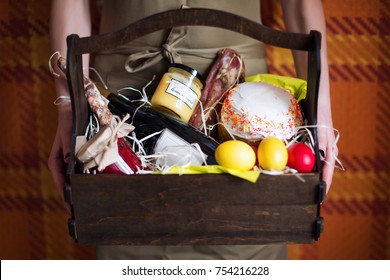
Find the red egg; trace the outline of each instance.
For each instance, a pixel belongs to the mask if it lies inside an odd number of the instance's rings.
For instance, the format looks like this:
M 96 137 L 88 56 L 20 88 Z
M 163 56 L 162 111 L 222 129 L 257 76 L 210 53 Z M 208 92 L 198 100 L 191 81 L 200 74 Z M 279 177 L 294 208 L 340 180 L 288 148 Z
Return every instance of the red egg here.
M 310 148 L 310 147 L 305 144 L 297 142 L 288 147 L 288 161 L 287 165 L 291 168 L 295 169 L 299 172 L 303 173 L 307 173 L 312 171 L 314 167 L 315 163 L 315 158 L 314 154 Z

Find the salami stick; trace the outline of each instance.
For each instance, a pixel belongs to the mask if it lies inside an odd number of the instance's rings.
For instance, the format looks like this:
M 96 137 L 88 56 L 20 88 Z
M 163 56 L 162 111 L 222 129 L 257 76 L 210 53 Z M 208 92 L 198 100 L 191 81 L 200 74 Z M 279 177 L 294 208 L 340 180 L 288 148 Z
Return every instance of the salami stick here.
M 97 116 L 101 125 L 108 125 L 111 123 L 112 115 L 108 108 L 108 100 L 101 94 L 99 90 L 96 86 L 88 77 L 84 76 L 83 78 L 85 93 L 88 102 L 92 110 Z M 64 57 L 57 53 L 57 66 L 65 75 L 66 71 L 66 61 Z
M 239 82 L 244 80 L 245 76 L 245 67 L 241 57 L 235 50 L 228 48 L 220 50 L 216 59 L 206 79 L 206 85 L 203 90 L 200 100 L 201 105 L 197 105 L 193 113 L 189 122 L 192 126 L 199 130 L 204 129 L 204 125 L 203 116 L 207 127 L 207 125 L 216 123 L 217 115 L 214 110 L 230 89 Z M 203 109 L 203 114 L 202 113 L 202 107 Z

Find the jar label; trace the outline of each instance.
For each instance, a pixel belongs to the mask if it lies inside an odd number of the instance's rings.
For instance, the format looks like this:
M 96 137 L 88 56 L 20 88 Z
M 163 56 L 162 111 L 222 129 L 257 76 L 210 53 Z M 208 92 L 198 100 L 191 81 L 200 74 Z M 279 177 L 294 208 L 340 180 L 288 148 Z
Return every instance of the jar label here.
M 180 100 L 184 103 L 191 109 L 193 108 L 196 103 L 197 99 L 198 101 L 198 96 L 195 91 L 190 88 L 183 83 L 177 80 L 173 79 L 172 79 L 169 84 L 166 90 L 166 92 L 174 96 Z

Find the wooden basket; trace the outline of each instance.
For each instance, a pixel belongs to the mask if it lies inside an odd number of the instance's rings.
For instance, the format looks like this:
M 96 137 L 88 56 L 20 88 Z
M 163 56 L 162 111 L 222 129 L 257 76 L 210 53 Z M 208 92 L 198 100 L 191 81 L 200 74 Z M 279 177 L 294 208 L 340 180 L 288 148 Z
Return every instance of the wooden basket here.
M 85 244 L 169 245 L 242 244 L 291 243 L 311 243 L 318 239 L 324 225 L 320 213 L 320 206 L 325 194 L 325 184 L 322 180 L 316 129 L 311 129 L 315 140 L 316 171 L 308 174 L 302 174 L 303 182 L 293 175 L 269 176 L 262 174 L 256 184 L 226 174 L 220 175 L 106 175 L 102 174 L 92 175 L 81 174 L 76 164 L 74 149 L 76 137 L 85 133 L 89 117 L 89 111 L 83 88 L 82 54 L 106 51 L 158 30 L 180 26 L 198 25 L 219 27 L 237 32 L 274 46 L 296 50 L 306 51 L 308 55 L 308 71 L 307 98 L 301 103 L 304 115 L 309 124 L 316 124 L 317 100 L 320 69 L 320 34 L 316 30 L 306 34 L 290 33 L 271 29 L 242 17 L 233 14 L 215 10 L 190 8 L 163 12 L 140 20 L 116 32 L 83 38 L 73 35 L 68 36 L 67 73 L 71 95 L 73 112 L 73 147 L 66 177 L 65 198 L 71 207 L 72 215 L 69 221 L 70 234 L 78 243 Z

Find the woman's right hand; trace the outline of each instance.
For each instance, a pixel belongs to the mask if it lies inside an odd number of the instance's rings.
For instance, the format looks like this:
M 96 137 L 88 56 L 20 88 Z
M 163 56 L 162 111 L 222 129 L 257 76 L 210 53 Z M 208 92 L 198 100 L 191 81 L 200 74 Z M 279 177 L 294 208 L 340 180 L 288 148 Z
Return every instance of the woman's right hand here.
M 59 105 L 59 110 L 58 123 L 57 130 L 48 161 L 48 166 L 52 174 L 53 179 L 57 189 L 60 193 L 61 196 L 64 200 L 65 173 L 67 164 L 69 163 L 69 159 L 71 146 L 72 124 L 72 113 L 70 101 L 66 103 Z

